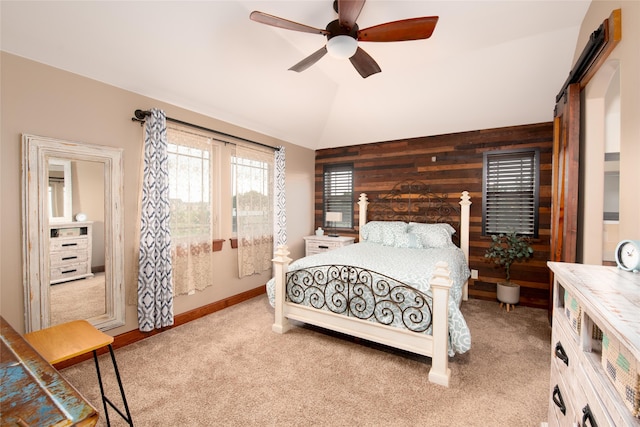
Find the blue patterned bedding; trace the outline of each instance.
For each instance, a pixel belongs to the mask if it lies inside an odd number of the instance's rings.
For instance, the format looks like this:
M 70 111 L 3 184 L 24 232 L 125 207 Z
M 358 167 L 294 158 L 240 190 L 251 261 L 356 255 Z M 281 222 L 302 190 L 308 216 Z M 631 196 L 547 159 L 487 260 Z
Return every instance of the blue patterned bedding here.
M 290 264 L 289 271 L 321 265 L 334 264 L 350 265 L 359 267 L 386 275 L 431 295 L 429 282 L 437 261 L 444 261 L 448 263 L 453 284 L 450 290 L 449 311 L 449 333 L 450 337 L 449 354 L 451 357 L 456 353 L 463 353 L 469 350 L 471 342 L 470 333 L 459 307 L 461 302 L 463 285 L 470 276 L 470 272 L 463 253 L 459 248 L 453 245 L 446 247 L 423 249 L 385 246 L 381 244 L 366 241 L 299 259 Z M 267 284 L 267 291 L 270 304 L 275 306 L 275 280 L 271 279 Z

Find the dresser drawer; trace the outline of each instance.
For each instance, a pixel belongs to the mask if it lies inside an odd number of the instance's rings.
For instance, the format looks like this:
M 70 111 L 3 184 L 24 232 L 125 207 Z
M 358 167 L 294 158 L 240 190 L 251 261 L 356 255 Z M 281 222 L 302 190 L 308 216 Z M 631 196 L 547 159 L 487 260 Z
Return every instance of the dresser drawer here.
M 581 426 L 615 427 L 616 425 L 612 420 L 589 380 L 588 380 L 585 372 L 583 366 L 579 366 L 575 371 L 577 384 L 575 388 L 576 395 L 574 404 L 576 411 L 576 422 Z
M 565 330 L 559 324 L 555 324 L 552 331 L 552 359 L 551 364 L 557 371 L 561 377 L 568 379 L 574 377 L 574 372 L 573 372 L 580 363 L 576 349 L 578 346 L 576 339 L 572 336 L 567 334 Z M 554 323 L 556 320 L 554 317 Z
M 89 271 L 89 267 L 86 262 L 82 263 L 71 264 L 63 266 L 50 268 L 50 278 L 51 282 L 58 281 L 72 280 L 76 278 L 85 277 L 90 274 Z
M 51 267 L 63 267 L 63 266 L 80 262 L 86 262 L 88 257 L 87 251 L 58 251 L 50 253 L 50 263 Z
M 552 364 L 550 377 L 551 377 L 550 385 L 548 415 L 548 423 L 550 427 L 561 426 L 574 427 L 573 421 L 576 417 L 574 408 L 572 403 L 574 399 L 570 389 L 564 382 L 564 377 L 558 371 L 557 367 Z
M 86 251 L 88 246 L 88 242 L 86 237 L 74 237 L 70 238 L 52 238 L 50 241 L 50 252 L 59 251 L 71 251 L 69 250 L 77 251 Z

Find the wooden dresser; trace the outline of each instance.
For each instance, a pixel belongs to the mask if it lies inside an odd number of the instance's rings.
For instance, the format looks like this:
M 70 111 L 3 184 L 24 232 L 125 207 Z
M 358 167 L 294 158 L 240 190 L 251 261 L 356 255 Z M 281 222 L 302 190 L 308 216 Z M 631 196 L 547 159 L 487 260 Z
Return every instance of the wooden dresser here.
M 344 236 L 332 237 L 324 235 L 322 236 L 309 236 L 303 237 L 305 241 L 305 255 L 307 256 L 323 252 L 352 244 L 356 238 L 352 237 L 348 237 Z
M 554 272 L 554 281 L 551 376 L 549 397 L 548 426 L 640 426 L 639 412 L 640 362 L 640 275 L 621 270 L 615 267 L 549 262 L 548 266 Z
M 91 269 L 92 257 L 92 221 L 79 222 L 51 223 L 50 228 L 49 253 L 50 265 L 50 284 L 54 284 L 77 279 L 93 276 Z

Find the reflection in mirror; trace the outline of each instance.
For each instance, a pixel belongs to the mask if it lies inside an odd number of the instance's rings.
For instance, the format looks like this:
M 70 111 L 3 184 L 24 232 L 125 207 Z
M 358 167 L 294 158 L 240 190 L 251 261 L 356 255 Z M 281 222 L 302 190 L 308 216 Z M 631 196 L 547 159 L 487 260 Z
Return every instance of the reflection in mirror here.
M 105 330 L 124 325 L 124 297 L 122 235 L 122 149 L 69 142 L 29 135 L 23 135 L 23 236 L 26 330 L 28 332 L 72 320 L 86 319 L 99 329 Z M 51 189 L 50 178 L 56 178 L 60 164 L 64 165 L 64 201 L 70 204 L 64 211 L 64 217 L 49 215 L 57 211 L 53 204 L 58 202 Z
M 72 191 L 71 168 L 71 162 L 68 160 L 50 158 L 48 164 L 48 209 L 50 221 L 71 221 L 72 211 Z
M 50 326 L 78 319 L 89 319 L 106 314 L 105 300 L 104 213 L 104 166 L 103 162 L 54 159 L 49 159 L 49 184 L 51 189 L 52 165 L 65 162 L 70 165 L 70 172 L 67 176 L 73 196 L 72 210 L 77 221 L 64 223 L 52 222 L 49 226 L 50 282 Z M 48 202 L 52 204 L 50 196 Z

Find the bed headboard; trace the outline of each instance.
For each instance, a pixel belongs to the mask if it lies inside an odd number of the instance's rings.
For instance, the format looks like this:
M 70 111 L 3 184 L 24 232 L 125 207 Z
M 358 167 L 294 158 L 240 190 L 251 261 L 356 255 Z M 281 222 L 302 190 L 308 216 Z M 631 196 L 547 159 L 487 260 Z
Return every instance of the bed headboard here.
M 441 223 L 445 222 L 451 224 L 456 230 L 454 240 L 463 251 L 468 263 L 469 257 L 469 235 L 470 207 L 471 203 L 468 191 L 461 191 L 459 198 L 458 206 L 450 199 L 446 193 L 439 193 L 433 192 L 428 184 L 420 181 L 403 181 L 396 184 L 390 191 L 380 193 L 369 201 L 366 193 L 361 193 L 359 201 L 359 226 L 361 231 L 363 225 L 369 221 L 401 221 L 408 222 Z M 462 298 L 466 299 L 466 288 Z
M 450 201 L 447 193 L 439 193 L 433 192 L 428 184 L 424 182 L 415 180 L 398 182 L 389 192 L 379 193 L 376 197 L 369 200 L 369 205 L 367 209 L 367 221 L 396 221 L 430 223 L 450 223 L 459 232 L 460 218 L 460 208 Z
M 365 222 L 374 221 L 395 221 L 429 223 L 448 223 L 457 231 L 453 236 L 453 241 L 460 247 L 461 223 L 462 219 L 460 207 L 450 200 L 447 193 L 438 193 L 431 190 L 430 185 L 421 181 L 414 180 L 398 182 L 390 191 L 380 193 L 368 200 Z M 361 216 L 364 210 L 360 209 Z

